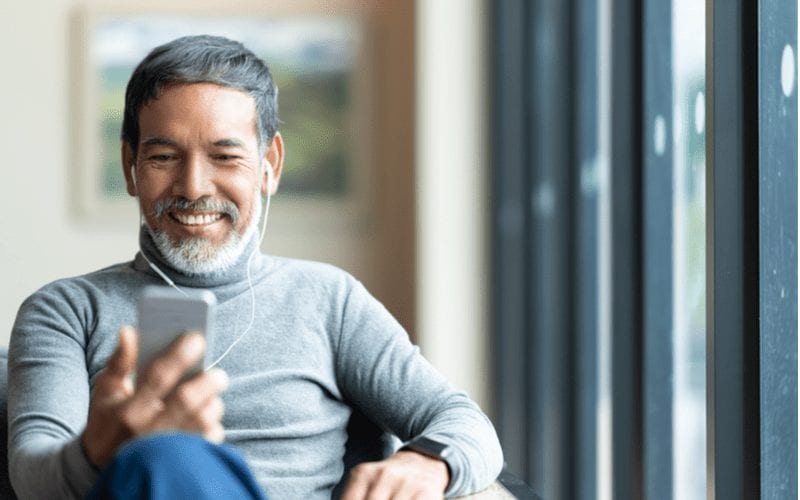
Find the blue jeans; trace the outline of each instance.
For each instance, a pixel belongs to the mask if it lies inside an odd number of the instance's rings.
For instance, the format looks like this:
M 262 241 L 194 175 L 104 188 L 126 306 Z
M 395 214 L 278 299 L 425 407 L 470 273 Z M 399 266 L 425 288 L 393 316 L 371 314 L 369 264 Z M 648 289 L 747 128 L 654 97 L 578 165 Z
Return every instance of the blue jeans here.
M 114 460 L 102 473 L 98 481 L 88 495 L 86 500 L 169 499 L 189 498 L 193 500 L 216 499 L 248 499 L 267 500 L 242 457 L 232 447 L 212 444 L 197 435 L 177 433 L 152 436 L 134 441 L 123 448 Z

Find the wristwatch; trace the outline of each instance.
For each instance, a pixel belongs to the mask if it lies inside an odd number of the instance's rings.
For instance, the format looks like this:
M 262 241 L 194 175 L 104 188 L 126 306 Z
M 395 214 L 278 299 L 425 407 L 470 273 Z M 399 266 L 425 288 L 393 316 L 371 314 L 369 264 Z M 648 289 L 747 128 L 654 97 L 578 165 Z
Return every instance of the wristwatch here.
M 399 450 L 409 450 L 417 452 L 430 457 L 439 459 L 449 464 L 449 458 L 452 452 L 452 448 L 448 445 L 427 437 L 421 436 L 413 439 L 402 446 Z

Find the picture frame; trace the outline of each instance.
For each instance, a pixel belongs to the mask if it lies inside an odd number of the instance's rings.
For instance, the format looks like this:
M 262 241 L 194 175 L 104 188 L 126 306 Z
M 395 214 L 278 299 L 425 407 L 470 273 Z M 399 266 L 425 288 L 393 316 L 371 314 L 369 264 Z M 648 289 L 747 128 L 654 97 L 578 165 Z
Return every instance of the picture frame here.
M 183 35 L 214 34 L 238 40 L 267 62 L 279 90 L 279 126 L 286 148 L 286 156 L 279 191 L 271 200 L 270 230 L 303 231 L 359 231 L 368 224 L 371 144 L 369 108 L 371 86 L 364 19 L 355 12 L 332 14 L 305 4 L 297 8 L 233 7 L 218 8 L 112 7 L 86 7 L 75 16 L 72 51 L 75 70 L 71 134 L 73 173 L 72 203 L 79 222 L 125 228 L 139 216 L 135 200 L 126 193 L 120 160 L 120 139 L 125 87 L 134 67 L 154 47 Z

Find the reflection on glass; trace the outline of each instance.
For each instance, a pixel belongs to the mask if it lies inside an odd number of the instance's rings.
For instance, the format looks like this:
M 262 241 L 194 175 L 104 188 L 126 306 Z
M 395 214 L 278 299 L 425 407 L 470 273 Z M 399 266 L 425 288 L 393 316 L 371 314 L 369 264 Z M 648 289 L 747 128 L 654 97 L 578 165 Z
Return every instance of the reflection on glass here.
M 610 500 L 612 496 L 612 469 L 611 362 L 611 289 L 611 198 L 610 185 L 611 123 L 611 0 L 598 0 L 598 59 L 597 63 L 598 79 L 598 113 L 597 117 L 598 165 L 597 197 L 598 209 L 598 250 L 597 254 L 598 284 L 598 327 L 597 394 L 598 392 L 596 458 L 597 492 L 596 499 L 601 500 Z
M 673 285 L 674 289 L 673 322 L 674 326 L 673 345 L 674 400 L 673 405 L 673 494 L 676 499 L 706 498 L 706 383 L 705 370 L 706 346 L 705 231 L 705 59 L 703 50 L 705 35 L 705 14 L 704 3 L 693 0 L 674 0 L 672 10 L 673 98 L 675 131 L 673 137 L 674 179 L 673 202 L 674 210 Z

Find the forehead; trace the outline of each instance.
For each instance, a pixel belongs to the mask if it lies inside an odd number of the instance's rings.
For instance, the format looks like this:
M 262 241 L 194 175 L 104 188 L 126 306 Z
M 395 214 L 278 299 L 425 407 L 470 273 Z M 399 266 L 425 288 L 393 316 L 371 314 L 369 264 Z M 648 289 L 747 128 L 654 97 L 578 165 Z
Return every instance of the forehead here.
M 212 139 L 235 137 L 243 140 L 256 138 L 256 108 L 254 98 L 243 91 L 210 83 L 170 84 L 163 88 L 160 95 L 143 106 L 139 114 L 140 141 L 157 136 L 162 136 L 173 139 L 202 137 Z

